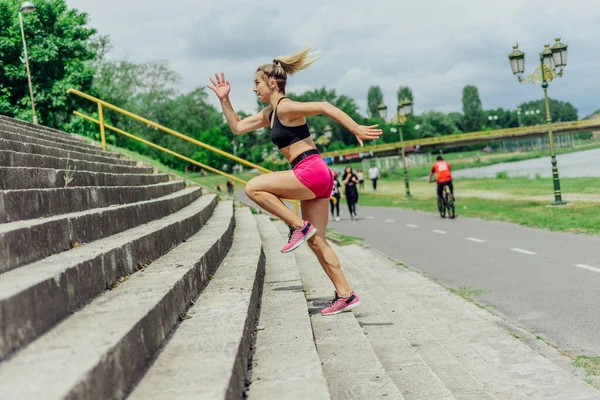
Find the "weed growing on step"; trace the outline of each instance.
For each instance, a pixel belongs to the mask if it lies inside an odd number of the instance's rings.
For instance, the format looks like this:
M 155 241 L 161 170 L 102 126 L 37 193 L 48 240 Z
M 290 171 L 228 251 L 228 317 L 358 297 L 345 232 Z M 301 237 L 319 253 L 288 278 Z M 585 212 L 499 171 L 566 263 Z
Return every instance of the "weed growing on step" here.
M 193 317 L 186 313 L 179 315 L 180 322 L 181 321 L 187 320 L 192 318 Z
M 113 282 L 114 283 L 110 285 L 110 290 L 114 290 L 122 283 L 129 279 L 129 275 L 125 275 L 121 277 L 120 277 Z
M 457 288 L 451 288 L 450 291 L 451 292 L 465 298 L 468 298 L 480 296 L 491 292 L 491 290 L 489 289 L 476 289 L 469 287 L 461 287 Z
M 586 383 L 591 386 L 598 390 L 600 390 L 600 386 L 596 384 L 593 380 L 589 379 L 585 380 Z
M 588 375 L 593 375 L 600 376 L 600 357 L 586 356 L 578 356 L 573 362 L 573 366 L 578 367 L 585 369 Z
M 71 170 L 70 159 L 70 152 L 67 156 L 66 168 L 65 177 L 64 176 L 65 183 L 64 187 L 67 188 L 72 181 L 73 181 L 76 168 L 74 166 Z
M 514 333 L 509 334 L 516 339 L 520 339 L 520 336 Z
M 364 239 L 359 237 L 344 235 L 334 231 L 332 228 L 327 228 L 326 235 L 328 239 L 337 244 L 341 246 L 345 246 L 355 244 L 361 245 Z

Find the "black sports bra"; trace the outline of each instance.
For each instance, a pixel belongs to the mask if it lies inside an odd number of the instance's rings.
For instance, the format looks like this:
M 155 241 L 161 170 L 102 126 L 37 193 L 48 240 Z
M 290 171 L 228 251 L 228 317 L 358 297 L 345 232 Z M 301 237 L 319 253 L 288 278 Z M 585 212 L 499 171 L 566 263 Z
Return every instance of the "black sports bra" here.
M 277 103 L 274 110 L 269 117 L 269 121 L 274 114 L 274 119 L 273 126 L 271 130 L 271 137 L 274 144 L 280 149 L 284 148 L 292 144 L 310 137 L 309 127 L 306 123 L 302 125 L 290 127 L 283 125 L 280 121 L 277 115 L 277 107 L 279 103 L 284 97 L 282 97 Z

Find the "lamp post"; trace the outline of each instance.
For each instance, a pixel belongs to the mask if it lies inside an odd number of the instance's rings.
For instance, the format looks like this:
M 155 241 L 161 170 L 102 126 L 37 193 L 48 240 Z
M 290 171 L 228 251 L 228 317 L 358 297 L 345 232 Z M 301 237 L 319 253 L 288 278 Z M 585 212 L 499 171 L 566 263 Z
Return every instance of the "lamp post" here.
M 34 4 L 28 1 L 23 3 L 19 9 L 19 18 L 23 44 L 25 62 L 30 94 L 32 106 L 33 123 L 38 125 L 38 121 L 35 109 L 34 99 L 32 85 L 30 70 L 29 66 L 27 49 L 24 31 L 22 13 L 29 14 L 34 12 L 35 8 Z
M 549 140 L 552 169 L 552 173 L 554 185 L 554 194 L 555 200 L 553 205 L 562 205 L 566 204 L 562 199 L 562 194 L 560 184 L 554 145 L 552 129 L 552 122 L 547 92 L 548 82 L 553 80 L 555 76 L 562 77 L 565 68 L 567 63 L 567 45 L 562 43 L 560 38 L 556 38 L 554 46 L 545 45 L 544 49 L 540 55 L 540 66 L 531 74 L 525 78 L 521 77 L 524 72 L 524 59 L 525 55 L 522 51 L 518 50 L 518 45 L 513 46 L 513 51 L 508 55 L 513 73 L 518 79 L 520 83 L 527 81 L 532 83 L 541 82 L 544 93 L 544 97 L 546 113 L 547 128 Z
M 405 197 L 410 198 L 412 197 L 410 191 L 408 173 L 407 169 L 402 129 L 403 123 L 406 119 L 406 118 L 412 114 L 412 103 L 409 98 L 405 98 L 400 101 L 397 107 L 397 129 L 399 133 L 402 160 L 405 184 L 406 189 L 406 193 Z M 381 106 L 381 104 L 378 108 L 380 113 L 380 116 L 385 119 L 382 115 L 387 115 L 387 106 Z M 393 127 L 392 130 L 394 132 L 396 131 Z
M 401 151 L 405 184 L 406 189 L 406 193 L 405 197 L 410 198 L 412 197 L 411 192 L 410 194 L 409 180 L 406 161 L 404 144 L 403 139 L 403 130 L 402 132 L 403 121 L 412 114 L 412 103 L 409 98 L 405 98 L 400 101 L 397 107 L 397 121 L 400 139 L 401 145 Z

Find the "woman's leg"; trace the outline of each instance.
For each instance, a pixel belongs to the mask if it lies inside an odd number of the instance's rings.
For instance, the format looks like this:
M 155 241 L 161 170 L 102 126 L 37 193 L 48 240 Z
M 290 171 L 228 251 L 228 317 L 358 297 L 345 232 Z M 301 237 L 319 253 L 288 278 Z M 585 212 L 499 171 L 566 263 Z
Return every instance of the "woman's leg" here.
M 330 200 L 330 209 L 331 215 L 332 217 L 336 216 L 334 215 L 334 211 L 335 205 L 333 200 L 331 198 Z
M 340 196 L 337 196 L 336 199 L 337 200 L 335 205 L 336 209 L 336 217 L 339 217 L 340 209 Z
M 303 227 L 303 220 L 298 216 L 281 201 L 280 198 L 303 200 L 315 199 L 314 193 L 306 187 L 297 179 L 292 171 L 280 171 L 269 173 L 255 177 L 248 182 L 245 189 L 246 195 L 263 209 L 281 219 L 290 226 L 295 228 L 299 228 Z
M 328 221 L 327 206 L 327 199 L 320 198 L 301 202 L 302 215 L 304 219 L 310 222 L 317 229 L 317 233 L 308 241 L 309 246 L 315 254 L 324 270 L 332 282 L 337 292 L 339 297 L 349 297 L 351 293 L 351 289 L 342 271 L 338 257 L 328 243 L 325 236 Z
M 346 192 L 346 202 L 348 205 L 348 211 L 350 212 L 350 216 L 352 216 L 352 202 L 353 196 L 352 198 L 352 193 L 348 192 Z

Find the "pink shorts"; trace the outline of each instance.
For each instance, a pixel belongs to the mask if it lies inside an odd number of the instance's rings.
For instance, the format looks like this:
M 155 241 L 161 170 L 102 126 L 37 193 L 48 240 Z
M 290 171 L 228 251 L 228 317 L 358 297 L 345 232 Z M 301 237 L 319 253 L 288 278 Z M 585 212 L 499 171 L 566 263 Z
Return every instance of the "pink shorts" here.
M 293 168 L 293 172 L 296 177 L 302 184 L 313 192 L 317 198 L 330 198 L 333 188 L 333 177 L 331 172 L 319 154 L 313 154 L 299 161 Z

